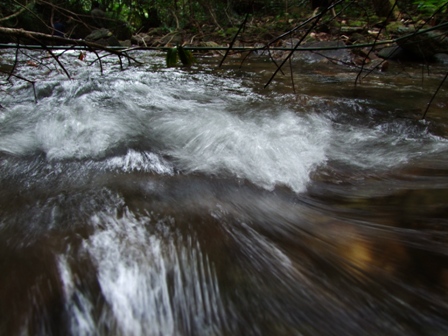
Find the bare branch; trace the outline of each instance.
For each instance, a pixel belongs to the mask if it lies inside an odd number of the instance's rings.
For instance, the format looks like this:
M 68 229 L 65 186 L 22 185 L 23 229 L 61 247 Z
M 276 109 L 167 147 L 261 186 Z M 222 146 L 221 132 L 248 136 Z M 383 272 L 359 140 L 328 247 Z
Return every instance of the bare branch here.
M 246 14 L 246 15 L 236 34 L 235 34 L 233 39 L 230 44 L 228 49 L 227 50 L 220 63 L 219 62 L 219 67 L 221 67 L 228 54 L 232 48 L 235 42 L 237 37 L 242 29 L 243 29 L 246 24 L 249 14 Z
M 140 63 L 134 58 L 126 54 L 124 54 L 122 50 L 115 49 L 96 43 L 90 42 L 83 40 L 78 40 L 56 36 L 35 32 L 28 31 L 21 29 L 10 28 L 0 27 L 0 35 L 5 35 L 10 37 L 14 37 L 18 39 L 26 39 L 36 41 L 41 45 L 43 49 L 49 50 L 50 48 L 45 43 L 57 43 L 60 45 L 79 46 L 84 47 L 91 50 L 101 50 L 106 51 L 110 54 L 115 55 L 119 57 L 125 57 L 130 60 L 134 61 L 136 63 Z
M 32 2 L 26 6 L 23 7 L 18 11 L 6 17 L 0 18 L 0 22 L 9 20 L 10 19 L 20 15 L 22 13 L 27 10 L 28 10 L 28 6 L 30 6 L 34 4 L 34 2 Z
M 355 87 L 357 84 L 359 80 L 360 82 L 361 75 L 364 69 L 368 55 L 372 52 L 375 47 L 376 43 L 379 39 L 383 27 L 382 26 L 380 30 L 378 33 L 375 37 L 375 39 L 369 51 L 364 58 L 362 63 L 361 68 L 356 77 L 355 82 Z M 396 8 L 397 1 L 394 1 L 394 3 L 388 14 L 387 19 L 386 17 L 386 22 L 391 18 L 393 17 L 395 8 Z
M 31 84 L 32 85 L 34 96 L 34 100 L 36 104 L 37 102 L 37 96 L 35 86 L 35 81 L 30 80 L 22 76 L 11 73 L 6 72 L 0 69 L 0 73 L 8 74 L 8 82 L 12 76 L 13 77 L 14 77 L 27 82 Z
M 438 87 L 432 96 L 429 102 L 428 103 L 424 113 L 421 119 L 424 120 L 429 109 L 432 103 L 439 91 L 442 86 L 446 80 L 448 76 L 448 72 L 447 72 L 444 77 L 443 79 L 440 83 Z

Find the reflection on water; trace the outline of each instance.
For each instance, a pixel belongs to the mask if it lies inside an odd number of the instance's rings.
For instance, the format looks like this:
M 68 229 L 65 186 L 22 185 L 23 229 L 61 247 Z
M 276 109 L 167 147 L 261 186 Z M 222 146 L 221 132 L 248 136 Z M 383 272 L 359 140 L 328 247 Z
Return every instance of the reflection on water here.
M 101 76 L 78 64 L 76 80 L 66 81 L 56 73 L 36 85 L 39 102 L 34 104 L 26 87 L 14 87 L 4 100 L 0 118 L 0 260 L 3 270 L 0 280 L 0 330 L 1 334 L 67 335 L 446 335 L 448 331 L 448 251 L 447 247 L 448 145 L 444 131 L 447 117 L 423 122 L 396 117 L 388 107 L 393 105 L 393 96 L 371 97 L 335 97 L 344 90 L 350 91 L 349 84 L 340 85 L 338 93 L 312 96 L 312 87 L 321 90 L 318 76 L 307 75 L 307 93 L 299 93 L 300 103 L 290 93 L 256 91 L 265 74 L 257 71 L 236 79 L 232 70 L 162 70 L 130 69 Z

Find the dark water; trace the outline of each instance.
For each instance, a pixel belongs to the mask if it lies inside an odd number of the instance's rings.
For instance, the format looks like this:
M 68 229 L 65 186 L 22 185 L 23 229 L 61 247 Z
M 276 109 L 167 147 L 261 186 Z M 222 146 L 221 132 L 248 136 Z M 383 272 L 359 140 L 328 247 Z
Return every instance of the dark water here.
M 0 333 L 6 335 L 448 335 L 448 189 L 447 92 L 444 86 L 424 122 L 418 119 L 446 70 L 435 66 L 430 77 L 419 69 L 394 67 L 387 73 L 370 75 L 355 89 L 352 82 L 357 72 L 324 66 L 297 66 L 294 95 L 290 79 L 280 76 L 266 89 L 262 89 L 273 70 L 271 63 L 253 60 L 240 69 L 237 64 L 218 69 L 213 65 L 189 69 L 164 69 L 162 57 L 139 55 L 147 65 L 119 70 L 114 59 L 105 60 L 105 74 L 68 54 L 64 60 L 75 78 L 69 81 L 51 65 L 23 69 L 23 75 L 37 77 L 35 104 L 31 86 L 20 81 L 4 89 L 0 113 Z

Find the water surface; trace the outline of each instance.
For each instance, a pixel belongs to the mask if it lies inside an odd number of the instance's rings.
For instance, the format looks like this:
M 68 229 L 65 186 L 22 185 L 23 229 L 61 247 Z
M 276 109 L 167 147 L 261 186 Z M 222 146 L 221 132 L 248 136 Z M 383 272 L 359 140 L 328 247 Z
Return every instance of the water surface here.
M 104 72 L 68 53 L 63 58 L 72 75 L 71 81 L 53 66 L 22 67 L 22 75 L 35 78 L 36 100 L 29 84 L 18 80 L 4 91 L 0 113 L 0 261 L 3 271 L 0 277 L 0 332 L 5 334 L 60 335 L 447 335 L 448 331 L 448 278 L 447 239 L 448 153 L 446 105 L 448 92 L 443 88 L 424 122 L 418 119 L 443 75 L 443 68 L 435 67 L 433 75 L 422 78 L 420 69 L 403 70 L 398 66 L 389 73 L 372 74 L 354 88 L 355 69 L 299 65 L 293 86 L 288 76 L 280 76 L 266 89 L 262 88 L 273 71 L 272 63 L 253 59 L 241 68 L 234 60 L 218 70 L 214 64 L 186 69 L 165 69 L 162 56 L 138 54 L 147 63 L 120 71 L 115 58 L 105 59 Z

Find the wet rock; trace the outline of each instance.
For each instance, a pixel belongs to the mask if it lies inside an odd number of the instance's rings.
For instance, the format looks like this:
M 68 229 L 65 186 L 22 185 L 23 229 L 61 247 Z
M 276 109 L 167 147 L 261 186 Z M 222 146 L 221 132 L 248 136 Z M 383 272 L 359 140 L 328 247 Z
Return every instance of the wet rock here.
M 84 37 L 86 41 L 96 43 L 105 46 L 121 46 L 120 42 L 118 40 L 108 29 L 103 28 L 92 31 L 88 36 Z
M 183 43 L 184 38 L 182 34 L 182 33 L 177 32 L 173 32 L 162 37 L 160 40 L 163 45 L 174 45 L 172 46 L 178 45 Z
M 93 42 L 98 40 L 101 39 L 107 38 L 113 34 L 107 29 L 103 28 L 92 31 L 85 39 L 88 41 L 92 41 Z
M 387 47 L 382 49 L 378 51 L 377 56 L 384 59 L 398 59 L 402 57 L 403 57 L 404 53 L 402 48 L 397 45 L 389 47 Z
M 349 50 L 345 49 L 337 49 L 345 47 L 345 43 L 338 41 L 320 41 L 316 42 L 308 43 L 302 45 L 303 47 L 314 48 L 322 48 L 323 50 L 310 51 L 306 51 L 296 52 L 294 56 L 294 60 L 304 61 L 308 63 L 326 63 L 332 61 L 340 63 L 347 63 L 351 62 L 352 55 Z
M 389 62 L 386 60 L 379 58 L 378 58 L 370 61 L 365 68 L 371 70 L 377 70 L 383 72 L 387 71 L 389 68 Z
M 435 58 L 436 62 L 444 64 L 448 64 L 448 53 L 438 53 L 434 55 L 434 60 Z
M 154 39 L 151 35 L 143 33 L 138 33 L 140 34 L 133 35 L 131 39 L 131 41 L 133 44 L 145 46 L 151 45 Z
M 448 53 L 448 39 L 446 36 L 446 32 L 434 31 L 428 32 L 416 35 L 412 35 L 405 39 L 397 41 L 398 44 L 409 58 L 414 58 L 424 60 L 428 60 L 432 58 L 435 54 L 440 53 Z
M 132 45 L 132 44 L 131 40 L 126 40 L 122 41 L 118 41 L 121 43 L 119 44 L 125 47 L 131 47 Z
M 388 33 L 392 34 L 397 35 L 411 34 L 414 30 L 414 29 L 406 25 L 401 22 L 397 21 L 393 21 L 387 25 L 387 29 Z

